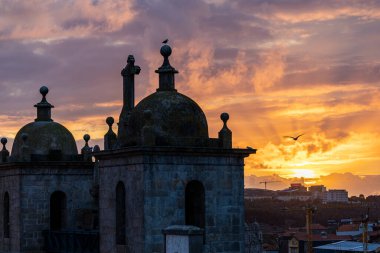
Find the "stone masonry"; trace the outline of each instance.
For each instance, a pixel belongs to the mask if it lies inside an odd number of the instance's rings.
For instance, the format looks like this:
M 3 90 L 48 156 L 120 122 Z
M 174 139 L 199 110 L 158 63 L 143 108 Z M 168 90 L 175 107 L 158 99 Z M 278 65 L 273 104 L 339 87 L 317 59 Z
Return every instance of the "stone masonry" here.
M 101 237 L 100 252 L 116 252 L 115 235 L 115 219 L 111 214 L 115 213 L 115 191 L 117 183 L 121 181 L 125 184 L 127 195 L 127 247 L 131 253 L 151 252 L 164 253 L 164 237 L 161 230 L 171 225 L 185 225 L 185 192 L 186 184 L 193 179 L 199 181 L 205 186 L 205 237 L 204 252 L 244 252 L 244 214 L 243 191 L 243 158 L 250 153 L 242 149 L 231 152 L 213 149 L 205 149 L 158 147 L 156 148 L 132 148 L 128 150 L 119 150 L 102 153 L 99 166 L 100 174 L 100 231 Z

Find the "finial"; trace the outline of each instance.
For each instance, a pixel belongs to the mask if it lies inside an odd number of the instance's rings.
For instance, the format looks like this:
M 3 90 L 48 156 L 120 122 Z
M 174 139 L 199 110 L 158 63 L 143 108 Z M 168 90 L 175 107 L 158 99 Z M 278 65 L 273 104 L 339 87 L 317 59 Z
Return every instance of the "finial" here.
M 114 118 L 112 117 L 107 117 L 106 122 L 109 127 L 109 128 L 108 132 L 104 135 L 104 150 L 108 150 L 112 149 L 116 146 L 117 140 L 117 135 L 113 132 L 112 127 L 112 126 L 114 123 Z M 120 128 L 120 125 L 119 126 Z
M 170 67 L 170 64 L 168 60 L 168 57 L 171 55 L 172 51 L 171 47 L 167 44 L 165 44 L 161 47 L 160 52 L 161 54 L 164 58 L 164 64 L 162 64 L 166 66 L 169 65 Z
M 224 112 L 220 116 L 220 118 L 223 122 L 223 126 L 221 130 L 219 132 L 219 139 L 221 143 L 221 147 L 229 149 L 232 148 L 232 131 L 228 128 L 227 123 L 227 122 L 229 119 L 229 114 Z
M 4 163 L 8 161 L 9 156 L 9 152 L 6 148 L 7 139 L 3 137 L 2 139 L 1 137 L 1 143 L 3 146 L 2 150 L 0 152 L 0 163 Z
M 95 145 L 93 148 L 93 152 L 100 152 L 100 149 L 99 145 Z
M 177 74 L 178 72 L 175 68 L 171 66 L 169 60 L 169 56 L 171 55 L 172 51 L 171 47 L 167 44 L 167 40 L 163 41 L 164 45 L 160 48 L 160 52 L 164 59 L 162 66 L 158 68 L 155 72 L 159 74 L 159 86 L 158 91 L 176 91 L 175 89 L 175 85 L 174 74 Z
M 89 134 L 85 134 L 83 137 L 83 138 L 85 142 L 85 146 L 88 146 L 88 142 L 90 139 L 91 138 Z
M 47 95 L 49 91 L 48 87 L 44 86 L 42 86 L 39 91 L 40 91 L 40 92 L 43 97 L 41 102 L 47 102 L 46 99 L 46 95 Z
M 1 137 L 1 143 L 3 146 L 2 150 L 6 150 L 6 145 L 8 141 L 7 140 L 4 136 L 2 139 Z
M 112 129 L 112 125 L 114 124 L 114 118 L 112 117 L 107 117 L 106 120 L 106 122 L 110 129 Z
M 85 145 L 84 146 L 81 150 L 81 154 L 83 155 L 83 159 L 86 161 L 91 161 L 91 157 L 92 149 L 93 148 L 89 147 L 88 142 L 90 140 L 90 136 L 89 134 L 85 134 L 83 137 L 84 141 L 85 141 Z
M 220 117 L 224 124 L 224 126 L 227 126 L 227 122 L 229 119 L 229 114 L 227 113 L 222 113 L 220 116 Z
M 39 91 L 42 96 L 42 100 L 33 107 L 36 107 L 37 109 L 37 119 L 36 117 L 35 121 L 52 121 L 51 116 L 51 108 L 54 108 L 54 106 L 49 103 L 46 98 L 47 93 L 48 95 L 49 90 L 46 86 L 42 86 L 39 90 Z

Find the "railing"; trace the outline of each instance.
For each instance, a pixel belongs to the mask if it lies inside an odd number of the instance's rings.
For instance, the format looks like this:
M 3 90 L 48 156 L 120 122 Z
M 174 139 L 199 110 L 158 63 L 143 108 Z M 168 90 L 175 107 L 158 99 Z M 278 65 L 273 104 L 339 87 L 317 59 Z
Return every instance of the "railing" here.
M 99 231 L 53 231 L 45 230 L 43 232 L 45 240 L 45 248 L 46 252 L 51 253 L 99 253 Z

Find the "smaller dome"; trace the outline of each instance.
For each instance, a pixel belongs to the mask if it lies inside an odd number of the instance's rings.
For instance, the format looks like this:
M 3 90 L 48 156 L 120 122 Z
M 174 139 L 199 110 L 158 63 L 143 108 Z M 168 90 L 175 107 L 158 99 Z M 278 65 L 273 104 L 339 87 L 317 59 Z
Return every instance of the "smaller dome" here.
M 21 128 L 17 134 L 14 141 L 12 149 L 12 155 L 13 159 L 19 160 L 18 158 L 22 157 L 22 146 L 24 145 L 24 141 L 22 137 L 26 135 L 27 137 L 25 144 L 27 147 L 28 154 L 32 155 L 43 156 L 47 156 L 50 154 L 57 152 L 65 156 L 69 156 L 78 155 L 76 143 L 74 138 L 70 131 L 60 124 L 52 121 L 37 121 L 28 124 Z
M 78 153 L 75 140 L 70 131 L 60 124 L 55 122 L 51 118 L 51 108 L 55 108 L 45 99 L 49 91 L 47 87 L 44 86 L 39 89 L 42 96 L 42 100 L 34 106 L 37 108 L 37 117 L 34 122 L 32 122 L 26 125 L 19 130 L 15 138 L 12 149 L 12 154 L 11 156 L 13 161 L 46 160 L 52 161 L 57 160 L 75 160 Z

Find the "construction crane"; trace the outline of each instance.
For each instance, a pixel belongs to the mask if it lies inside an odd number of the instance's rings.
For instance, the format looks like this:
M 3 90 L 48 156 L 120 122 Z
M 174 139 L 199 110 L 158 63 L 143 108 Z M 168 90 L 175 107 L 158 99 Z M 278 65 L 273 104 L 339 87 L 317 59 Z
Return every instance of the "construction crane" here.
M 316 208 L 315 207 L 307 206 L 306 208 L 305 206 L 306 214 L 306 222 L 307 240 L 307 253 L 311 253 L 313 252 L 312 237 L 311 224 L 312 226 L 312 219 L 313 215 L 316 210 Z
M 269 183 L 273 183 L 280 182 L 282 181 L 264 181 L 260 182 L 260 184 L 264 184 L 265 188 L 266 191 L 267 189 L 267 184 Z
M 313 214 L 315 213 L 316 209 L 316 207 L 307 205 L 307 206 L 302 209 L 303 210 L 306 212 L 306 225 L 307 243 L 307 253 L 313 253 L 313 249 L 312 230 L 312 226 Z M 284 208 L 283 211 L 298 211 L 301 209 L 294 209 Z

